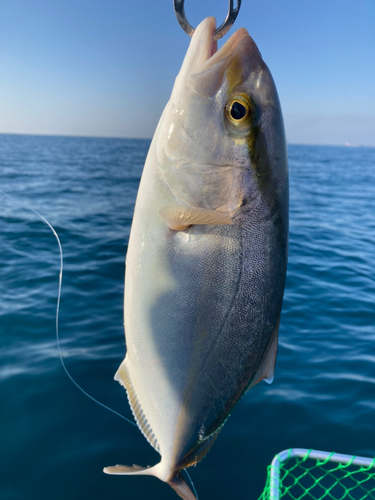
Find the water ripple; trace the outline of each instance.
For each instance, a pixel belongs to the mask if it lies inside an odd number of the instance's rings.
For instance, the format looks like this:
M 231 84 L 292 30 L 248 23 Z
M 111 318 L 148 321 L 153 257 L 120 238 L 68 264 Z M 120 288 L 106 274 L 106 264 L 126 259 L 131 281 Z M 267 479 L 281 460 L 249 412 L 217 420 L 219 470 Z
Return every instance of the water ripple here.
M 237 477 L 233 498 L 248 498 L 247 473 L 251 468 L 254 499 L 263 487 L 266 466 L 278 451 L 293 446 L 375 456 L 373 428 L 375 383 L 375 149 L 307 146 L 290 146 L 290 254 L 274 385 L 259 384 L 246 395 L 229 420 L 209 457 L 194 472 L 194 481 L 203 499 L 223 495 L 219 477 Z M 101 474 L 102 467 L 112 463 L 156 463 L 157 457 L 140 435 L 79 395 L 62 372 L 56 347 L 54 320 L 60 259 L 53 235 L 32 213 L 1 196 L 0 323 L 0 388 L 2 396 L 1 447 L 8 453 L 2 454 L 0 496 L 8 500 L 75 497 L 97 499 L 118 497 L 126 486 L 128 498 L 174 498 L 174 493 L 152 481 L 116 482 Z M 0 136 L 2 151 L 2 189 L 41 213 L 54 225 L 61 239 L 65 258 L 61 307 L 61 342 L 66 364 L 85 389 L 120 412 L 130 412 L 123 389 L 112 378 L 124 354 L 123 299 L 124 260 L 138 185 L 149 141 L 25 136 Z M 241 463 L 226 460 L 228 456 L 241 457 Z M 24 472 L 23 482 L 18 481 L 20 466 Z

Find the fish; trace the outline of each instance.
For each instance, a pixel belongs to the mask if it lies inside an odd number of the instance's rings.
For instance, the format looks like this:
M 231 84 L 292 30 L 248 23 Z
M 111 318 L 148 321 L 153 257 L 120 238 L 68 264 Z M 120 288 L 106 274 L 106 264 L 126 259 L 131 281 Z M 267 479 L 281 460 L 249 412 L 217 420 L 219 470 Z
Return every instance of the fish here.
M 136 201 L 126 259 L 124 306 L 124 322 L 127 353 L 114 378 L 125 387 L 134 417 L 142 433 L 161 456 L 160 462 L 150 467 L 116 465 L 104 468 L 106 474 L 131 475 L 152 475 L 167 483 L 185 500 L 197 498 L 181 475 L 183 470 L 198 463 L 209 451 L 236 404 L 250 388 L 262 380 L 272 382 L 278 343 L 278 335 L 287 264 L 288 242 L 288 166 L 283 118 L 275 83 L 255 43 L 245 28 L 239 28 L 219 50 L 214 37 L 216 19 L 208 16 L 195 30 L 169 100 L 161 117 L 148 152 Z

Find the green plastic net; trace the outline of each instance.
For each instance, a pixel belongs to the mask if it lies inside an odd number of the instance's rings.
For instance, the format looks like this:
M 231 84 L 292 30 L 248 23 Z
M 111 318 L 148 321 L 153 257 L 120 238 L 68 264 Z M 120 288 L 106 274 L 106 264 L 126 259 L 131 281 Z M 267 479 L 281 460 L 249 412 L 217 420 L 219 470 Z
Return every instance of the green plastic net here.
M 277 454 L 268 469 L 267 482 L 264 491 L 258 500 L 360 500 L 371 499 L 375 500 L 375 459 L 304 449 L 290 449 Z

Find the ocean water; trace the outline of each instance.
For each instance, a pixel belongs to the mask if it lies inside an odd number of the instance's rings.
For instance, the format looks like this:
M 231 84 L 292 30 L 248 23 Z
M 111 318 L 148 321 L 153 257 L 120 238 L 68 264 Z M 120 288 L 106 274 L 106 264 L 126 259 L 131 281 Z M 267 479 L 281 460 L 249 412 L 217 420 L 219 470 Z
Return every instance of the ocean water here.
M 259 383 L 238 404 L 209 454 L 196 468 L 189 469 L 200 499 L 257 499 L 266 481 L 266 468 L 276 453 L 290 447 L 302 447 L 375 457 L 375 149 L 289 145 L 290 186 L 290 253 L 274 384 Z M 51 230 L 32 212 L 0 193 L 0 500 L 120 499 L 137 500 L 178 498 L 169 486 L 152 477 L 116 477 L 103 474 L 102 467 L 118 463 L 147 465 L 156 463 L 159 457 L 136 428 L 89 400 L 71 383 L 61 367 L 55 338 L 55 319 L 59 269 L 59 249 Z M 137 188 L 150 141 L 140 140 L 1 135 L 0 140 L 0 189 L 41 213 L 54 226 L 60 237 L 65 256 L 60 315 L 60 338 L 66 366 L 77 382 L 91 395 L 127 417 L 132 419 L 124 389 L 112 378 L 125 353 L 123 326 L 123 282 L 126 251 Z

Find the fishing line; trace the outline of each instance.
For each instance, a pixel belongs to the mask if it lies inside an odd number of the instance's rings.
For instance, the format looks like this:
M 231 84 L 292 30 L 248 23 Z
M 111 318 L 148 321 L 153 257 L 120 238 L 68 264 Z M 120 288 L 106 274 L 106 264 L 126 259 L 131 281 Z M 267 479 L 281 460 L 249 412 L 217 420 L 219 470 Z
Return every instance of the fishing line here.
M 36 214 L 52 231 L 58 243 L 60 255 L 60 266 L 59 281 L 57 303 L 55 324 L 56 322 L 56 338 L 60 360 L 63 368 L 68 377 L 79 390 L 94 402 L 133 425 L 137 427 L 136 424 L 124 416 L 96 399 L 85 391 L 72 377 L 67 369 L 63 359 L 59 336 L 59 314 L 62 284 L 63 266 L 63 255 L 61 243 L 57 233 L 51 224 L 40 214 L 34 209 L 9 195 L 2 190 L 0 190 L 1 193 L 13 201 Z
M 196 499 L 197 500 L 199 500 L 199 498 L 193 482 L 190 475 L 187 470 L 188 469 L 183 469 L 187 476 L 192 487 L 194 495 L 195 495 Z
M 58 293 L 55 319 L 56 335 L 56 341 L 57 343 L 60 361 L 66 374 L 73 384 L 85 395 L 92 401 L 116 415 L 120 417 L 127 422 L 135 426 L 138 426 L 136 424 L 121 414 L 99 401 L 85 391 L 73 378 L 69 372 L 64 362 L 60 344 L 59 331 L 59 316 L 62 286 L 63 266 L 63 255 L 62 246 L 58 234 L 48 220 L 35 210 L 24 203 L 14 198 L 1 190 L 0 191 L 3 195 L 20 205 L 26 209 L 31 211 L 39 217 L 51 230 L 55 237 L 58 244 L 60 256 L 60 269 L 59 276 Z M 183 469 L 192 487 L 196 500 L 199 500 L 199 498 L 193 482 L 190 475 L 186 469 Z

